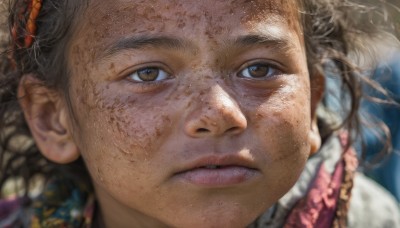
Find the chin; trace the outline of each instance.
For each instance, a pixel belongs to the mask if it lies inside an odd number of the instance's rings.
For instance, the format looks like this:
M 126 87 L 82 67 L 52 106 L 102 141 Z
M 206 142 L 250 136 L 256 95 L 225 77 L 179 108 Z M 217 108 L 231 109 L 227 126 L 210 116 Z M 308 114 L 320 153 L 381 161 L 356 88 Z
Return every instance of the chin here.
M 182 228 L 186 227 L 197 228 L 225 228 L 223 227 L 230 228 L 243 228 L 251 224 L 257 217 L 257 216 L 246 217 L 234 215 L 227 217 L 223 216 L 216 214 L 218 215 L 203 216 L 195 218 L 190 218 L 184 219 L 178 222 L 171 223 L 171 227 L 175 227 Z
M 172 217 L 173 221 L 166 222 L 172 227 L 176 227 L 211 228 L 225 228 L 223 227 L 232 228 L 243 228 L 249 225 L 259 216 L 263 213 L 266 209 L 255 208 L 261 205 L 255 205 L 252 207 L 237 204 L 235 205 L 228 205 L 222 206 L 222 205 L 218 208 L 213 206 L 209 208 L 197 211 L 198 210 L 192 210 L 196 207 L 195 205 L 188 207 L 185 211 L 190 214 L 184 214 L 180 216 L 176 215 Z

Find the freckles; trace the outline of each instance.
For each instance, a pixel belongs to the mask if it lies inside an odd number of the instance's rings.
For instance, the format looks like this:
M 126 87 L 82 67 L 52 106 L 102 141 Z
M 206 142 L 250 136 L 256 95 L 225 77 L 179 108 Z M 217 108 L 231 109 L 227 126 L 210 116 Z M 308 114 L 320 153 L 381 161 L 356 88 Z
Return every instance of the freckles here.
M 185 83 L 179 82 L 179 83 L 172 93 L 169 93 L 167 97 L 165 99 L 166 102 L 169 102 L 173 104 L 178 104 L 182 103 L 184 104 L 180 107 L 190 108 L 192 104 L 192 100 L 201 99 L 198 97 L 206 93 L 205 91 L 196 92 L 196 85 L 192 85 L 192 83 L 191 82 Z
M 193 20 L 188 20 L 187 17 L 191 17 L 195 15 L 187 15 L 187 11 L 183 10 L 182 10 L 174 14 L 175 18 L 176 16 L 175 25 L 175 26 L 181 29 L 183 29 L 188 25 L 185 23 L 191 23 L 192 26 L 193 24 Z M 183 4 L 179 4 L 180 6 Z M 169 10 L 169 5 L 168 8 Z M 191 18 L 194 19 L 196 18 Z
M 263 0 L 245 0 L 243 1 L 237 1 L 238 3 L 243 5 L 242 15 L 243 15 L 240 19 L 240 23 L 244 25 L 250 26 L 250 28 L 255 27 L 259 22 L 267 20 L 270 21 L 275 21 L 286 25 L 294 30 L 298 35 L 302 34 L 302 31 L 300 21 L 300 13 L 299 5 L 297 0 Z M 276 15 L 286 15 L 284 20 Z M 266 28 L 262 28 L 263 30 Z
M 109 79 L 113 78 L 113 76 L 114 78 L 116 74 L 117 76 L 117 72 L 115 67 L 115 63 L 113 62 L 111 62 L 108 67 L 108 71 L 105 71 L 109 73 L 108 74 Z
M 91 62 L 94 57 L 93 57 L 95 54 L 93 49 L 88 49 L 86 44 L 85 44 L 80 43 L 76 44 L 71 47 L 69 56 L 70 56 L 69 60 L 69 64 L 71 69 L 71 74 L 72 76 L 79 75 L 89 75 L 92 70 L 93 70 L 93 66 Z
M 99 92 L 95 87 L 94 83 L 91 79 L 85 78 L 79 84 L 75 84 L 71 87 L 75 87 L 75 88 L 74 92 L 76 97 L 75 99 L 76 101 L 75 106 L 75 112 L 79 112 L 79 114 L 85 117 L 89 117 L 93 111 L 97 109 L 97 105 L 98 106 L 96 101 L 98 101 Z M 74 80 L 73 83 L 75 83 L 79 82 L 78 80 Z
M 110 131 L 114 146 L 121 154 L 131 162 L 135 162 L 139 160 L 147 160 L 156 152 L 159 145 L 158 141 L 162 140 L 167 135 L 166 131 L 170 128 L 171 122 L 169 115 L 163 113 L 163 111 L 152 107 L 141 105 L 136 102 L 124 102 L 119 99 L 115 99 L 115 101 L 110 104 L 104 106 L 102 113 L 107 115 L 106 119 L 109 123 Z
M 87 51 L 86 56 L 82 56 L 81 60 L 89 61 L 93 62 L 98 55 L 99 50 L 103 50 L 106 46 L 107 42 L 118 37 L 123 37 L 132 34 L 138 34 L 151 32 L 155 32 L 159 33 L 164 31 L 168 23 L 170 23 L 172 13 L 163 11 L 164 15 L 159 14 L 160 9 L 166 9 L 165 5 L 152 5 L 147 1 L 142 3 L 118 4 L 114 1 L 103 2 L 100 4 L 105 4 L 107 6 L 98 6 L 99 4 L 95 1 L 91 1 L 91 5 L 88 9 L 83 18 L 84 23 L 79 27 L 74 35 L 81 38 L 78 41 L 82 48 L 81 49 Z M 181 27 L 185 26 L 185 19 L 182 18 L 177 26 Z M 77 64 L 80 62 L 76 61 L 74 62 Z
M 307 137 L 304 121 L 304 115 L 300 113 L 297 117 L 299 109 L 297 108 L 297 104 L 290 102 L 289 101 L 285 107 L 271 107 L 267 105 L 257 110 L 251 117 L 254 127 L 259 134 L 264 136 L 267 147 L 267 151 L 271 151 L 269 155 L 270 161 L 278 162 L 291 160 L 293 162 L 304 154 L 305 150 L 305 144 Z
M 240 6 L 244 9 L 245 15 L 242 19 L 243 23 L 244 22 L 255 20 L 262 20 L 267 16 L 273 14 L 277 14 L 279 15 L 292 13 L 296 8 L 297 10 L 297 5 L 295 0 L 242 0 L 236 0 L 233 5 Z
M 176 26 L 181 29 L 184 29 L 186 26 L 186 22 L 184 21 L 187 21 L 183 18 L 178 18 L 177 22 L 176 23 L 177 25 Z
M 207 28 L 204 33 L 208 38 L 209 40 L 214 42 L 214 44 L 215 44 L 219 43 L 215 40 L 215 37 L 223 33 L 224 29 L 223 25 L 222 27 L 221 24 L 222 18 L 218 18 L 221 20 L 219 21 L 213 18 L 212 14 L 208 13 L 209 12 L 204 12 L 204 16 L 206 21 L 207 26 L 205 27 Z
M 137 34 L 149 32 L 161 32 L 165 30 L 166 25 L 170 20 L 168 16 L 164 16 L 159 13 L 161 9 L 164 9 L 163 13 L 166 15 L 172 15 L 168 11 L 168 7 L 155 3 L 151 4 L 147 1 L 143 1 L 127 4 L 115 4 L 115 1 L 109 1 L 108 7 L 102 7 L 101 11 L 97 11 L 91 12 L 92 16 L 88 18 L 89 22 L 87 27 L 92 28 L 96 28 L 97 34 L 93 34 L 92 38 L 108 38 L 118 36 L 124 36 L 128 34 Z M 107 8 L 107 12 L 103 10 Z
M 95 181 L 100 184 L 105 185 L 113 186 L 117 189 L 120 190 L 124 184 L 126 180 L 119 171 L 115 169 L 117 163 L 122 170 L 123 167 L 121 161 L 121 156 L 117 156 L 117 154 L 111 156 L 107 154 L 100 150 L 101 154 L 91 158 L 89 165 L 92 167 L 88 167 L 91 172 L 91 176 L 94 177 Z M 133 174 L 130 172 L 128 175 L 132 176 Z M 128 160 L 125 158 L 124 156 L 124 160 Z
M 184 92 L 183 90 L 184 95 L 189 96 L 193 94 L 192 87 L 192 85 L 190 84 L 186 86 L 185 85 Z M 180 98 L 178 94 L 177 96 L 176 99 L 179 99 Z M 181 93 L 177 93 L 179 94 Z

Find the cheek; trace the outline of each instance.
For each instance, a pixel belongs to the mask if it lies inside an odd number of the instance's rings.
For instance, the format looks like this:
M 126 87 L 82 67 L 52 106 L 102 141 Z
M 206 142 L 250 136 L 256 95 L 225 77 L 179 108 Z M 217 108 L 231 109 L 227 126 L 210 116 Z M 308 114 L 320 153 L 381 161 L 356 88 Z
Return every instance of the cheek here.
M 83 157 L 85 161 L 90 161 L 87 165 L 93 176 L 102 181 L 106 181 L 103 177 L 114 172 L 115 166 L 122 170 L 130 170 L 126 173 L 134 174 L 135 172 L 146 173 L 158 154 L 160 146 L 164 140 L 168 137 L 171 124 L 169 110 L 164 109 L 169 105 L 162 105 L 146 102 L 132 95 L 124 95 L 118 94 L 117 90 L 112 86 L 93 86 L 93 83 L 87 83 L 88 85 L 79 90 L 74 109 L 80 111 L 77 113 L 76 130 L 80 134 L 76 136 L 76 141 Z
M 257 111 L 250 112 L 251 118 L 255 128 L 260 134 L 265 136 L 265 140 L 277 140 L 270 143 L 270 145 L 286 144 L 290 142 L 295 144 L 291 146 L 301 147 L 297 143 L 303 144 L 307 143 L 308 134 L 311 129 L 311 112 L 309 90 L 307 84 L 298 81 L 297 84 L 293 83 L 270 94 L 268 99 L 260 102 L 257 107 L 252 107 L 252 109 Z
M 309 155 L 310 149 L 310 145 L 308 140 L 311 127 L 310 122 L 310 106 L 307 86 L 303 87 L 293 87 L 289 90 L 282 90 L 278 91 L 269 97 L 267 101 L 259 105 L 255 112 L 251 115 L 251 119 L 254 126 L 255 135 L 260 136 L 260 151 L 265 156 L 259 155 L 265 159 L 263 162 L 267 168 L 266 176 L 268 175 L 270 186 L 278 186 L 283 189 L 288 190 L 297 179 L 302 170 Z

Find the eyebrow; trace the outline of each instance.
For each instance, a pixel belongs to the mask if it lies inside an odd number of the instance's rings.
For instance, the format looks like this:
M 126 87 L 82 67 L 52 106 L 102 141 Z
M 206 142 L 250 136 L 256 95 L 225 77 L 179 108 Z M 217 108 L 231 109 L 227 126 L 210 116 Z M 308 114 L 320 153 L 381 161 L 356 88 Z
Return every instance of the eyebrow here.
M 123 50 L 130 49 L 142 49 L 146 47 L 162 48 L 173 49 L 182 49 L 180 50 L 188 49 L 192 50 L 196 48 L 188 42 L 178 38 L 166 36 L 158 36 L 152 37 L 144 36 L 142 37 L 130 37 L 119 40 L 108 47 L 107 47 L 102 56 L 102 58 L 106 58 L 119 52 Z
M 123 50 L 130 49 L 134 49 L 139 50 L 147 47 L 160 48 L 164 48 L 178 50 L 188 50 L 195 52 L 197 50 L 194 44 L 189 41 L 183 40 L 178 38 L 167 36 L 144 36 L 142 37 L 130 37 L 119 40 L 106 48 L 100 59 L 106 58 L 115 54 Z M 290 42 L 288 38 L 274 35 L 266 34 L 251 34 L 249 35 L 240 36 L 232 40 L 228 40 L 228 41 L 224 43 L 231 47 L 236 46 L 248 47 L 249 46 L 260 45 L 269 47 L 273 47 L 275 49 L 280 49 L 286 51 L 294 47 L 294 43 Z
M 289 37 L 283 36 L 279 36 L 267 34 L 252 34 L 250 35 L 240 36 L 233 41 L 233 45 L 237 45 L 245 47 L 250 46 L 259 45 L 264 46 L 271 47 L 274 49 L 280 49 L 286 51 L 295 48 L 295 47 L 294 43 L 289 40 Z

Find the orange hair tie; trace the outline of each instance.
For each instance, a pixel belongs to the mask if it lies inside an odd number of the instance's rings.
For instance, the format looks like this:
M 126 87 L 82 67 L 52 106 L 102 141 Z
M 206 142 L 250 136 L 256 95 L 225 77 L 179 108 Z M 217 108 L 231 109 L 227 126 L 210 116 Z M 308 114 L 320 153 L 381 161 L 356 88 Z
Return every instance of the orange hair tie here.
M 11 34 L 17 46 L 22 47 L 29 48 L 33 43 L 33 39 L 36 33 L 37 28 L 36 21 L 37 18 L 40 12 L 40 10 L 42 6 L 42 0 L 25 0 L 26 3 L 26 1 L 30 1 L 27 7 L 21 7 L 21 10 L 17 16 L 17 17 L 12 28 L 11 29 Z M 19 41 L 18 33 L 22 32 L 20 28 L 19 30 L 19 26 L 22 21 L 22 23 L 26 22 L 25 29 L 25 33 L 24 40 L 23 42 Z
M 37 27 L 36 24 L 36 20 L 39 14 L 40 10 L 42 6 L 42 0 L 32 0 L 30 10 L 32 11 L 30 11 L 26 26 L 27 35 L 25 36 L 24 45 L 25 43 L 25 48 L 27 48 L 31 46 L 33 42 L 33 38 L 36 32 Z

